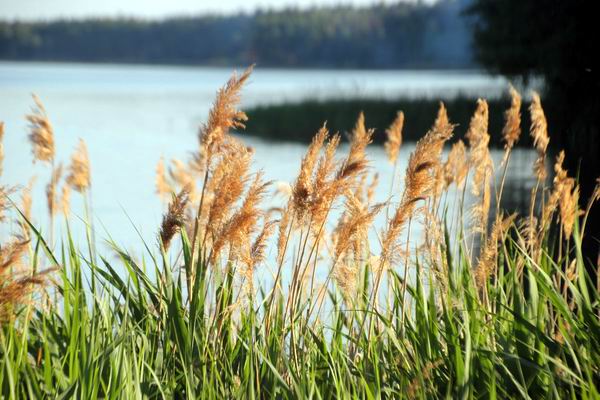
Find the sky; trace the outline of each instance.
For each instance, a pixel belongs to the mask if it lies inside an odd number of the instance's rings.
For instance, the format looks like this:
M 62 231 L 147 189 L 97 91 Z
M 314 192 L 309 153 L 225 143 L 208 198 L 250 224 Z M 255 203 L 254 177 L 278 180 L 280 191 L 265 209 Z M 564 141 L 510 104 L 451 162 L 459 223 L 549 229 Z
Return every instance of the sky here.
M 366 5 L 378 3 L 392 2 L 392 0 L 0 0 L 0 20 L 36 20 L 53 19 L 63 17 L 69 18 L 119 16 L 136 17 L 156 19 L 165 17 L 207 13 L 231 14 L 241 11 L 253 11 L 258 8 L 282 8 L 288 6 L 308 7 L 317 5 L 321 6 L 341 4 Z

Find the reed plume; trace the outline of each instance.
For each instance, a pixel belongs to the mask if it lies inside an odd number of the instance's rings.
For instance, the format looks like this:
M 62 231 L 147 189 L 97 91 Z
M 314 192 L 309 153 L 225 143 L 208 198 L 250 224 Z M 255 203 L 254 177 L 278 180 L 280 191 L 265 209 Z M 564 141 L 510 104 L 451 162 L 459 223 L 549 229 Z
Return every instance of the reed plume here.
M 0 328 L 2 322 L 13 317 L 16 313 L 16 307 L 29 301 L 28 297 L 35 287 L 46 284 L 46 276 L 56 268 L 52 268 L 39 272 L 24 271 L 18 272 L 22 258 L 30 241 L 17 237 L 7 245 L 0 245 Z
M 481 196 L 481 201 L 475 204 L 472 210 L 473 219 L 475 220 L 474 229 L 480 232 L 485 232 L 487 227 L 487 222 L 491 199 L 491 186 L 493 175 L 493 163 L 488 147 L 490 138 L 488 131 L 488 103 L 484 100 L 478 98 L 476 111 L 471 119 L 468 131 L 465 137 L 469 140 L 470 156 L 470 164 L 474 171 L 471 192 L 474 196 Z
M 439 105 L 438 111 L 435 122 L 434 121 L 434 126 L 433 128 L 438 131 L 442 131 L 447 130 L 450 123 L 448 116 L 447 111 L 443 102 L 440 102 Z
M 545 226 L 549 223 L 556 208 L 559 208 L 561 222 L 565 236 L 568 238 L 571 236 L 575 219 L 579 216 L 578 199 L 579 201 L 579 188 L 577 187 L 574 179 L 568 176 L 567 172 L 563 167 L 565 154 L 562 150 L 557 157 L 554 167 L 555 175 L 553 182 L 553 189 L 546 204 L 542 212 L 542 225 Z
M 383 208 L 384 204 L 377 204 L 369 208 L 365 207 L 349 190 L 345 193 L 346 198 L 344 218 L 341 219 L 335 233 L 335 242 L 333 258 L 333 275 L 336 282 L 342 291 L 347 302 L 355 297 L 359 267 L 362 263 L 362 244 L 368 242 L 368 230 L 374 218 Z M 343 260 L 345 255 L 352 246 L 354 249 L 354 260 L 347 262 Z
M 52 219 L 53 217 L 59 209 L 59 203 L 57 200 L 57 185 L 61 178 L 62 174 L 62 163 L 59 163 L 57 167 L 52 170 L 52 174 L 50 182 L 46 185 L 46 194 L 48 211 Z
M 522 100 L 520 95 L 516 89 L 510 84 L 509 91 L 511 102 L 510 108 L 506 110 L 504 115 L 505 119 L 505 124 L 502 131 L 503 139 L 505 143 L 505 153 L 503 163 L 505 163 L 510 151 L 518 141 L 521 133 L 521 108 Z
M 91 185 L 90 163 L 87 148 L 83 139 L 80 139 L 77 147 L 71 158 L 71 163 L 69 167 L 69 173 L 66 180 L 72 189 L 80 193 L 84 193 Z
M 274 231 L 275 225 L 275 221 L 270 220 L 265 217 L 262 230 L 260 232 L 256 237 L 250 247 L 246 245 L 241 257 L 241 259 L 245 267 L 243 272 L 246 283 L 247 293 L 252 294 L 253 290 L 254 272 L 257 266 L 264 262 L 266 258 L 267 243 Z
M 6 218 L 5 214 L 6 210 L 10 207 L 8 196 L 15 191 L 15 188 L 7 186 L 4 186 L 0 185 L 0 222 L 3 222 Z
M 387 140 L 384 145 L 388 160 L 391 164 L 395 164 L 402 144 L 402 132 L 404 124 L 404 112 L 398 111 L 395 119 L 388 129 L 386 130 Z
M 206 164 L 210 164 L 213 156 L 223 142 L 225 136 L 231 128 L 244 128 L 244 123 L 247 119 L 246 114 L 236 108 L 240 101 L 240 93 L 243 86 L 248 79 L 253 70 L 253 66 L 249 66 L 241 75 L 234 74 L 229 80 L 225 86 L 218 91 L 215 101 L 209 113 L 208 120 L 201 128 L 199 132 L 199 137 L 201 153 L 206 159 Z
M 374 133 L 374 129 L 366 129 L 364 113 L 361 111 L 357 120 L 350 139 L 350 148 L 347 163 L 350 164 L 365 160 L 366 155 L 365 154 L 366 147 L 372 142 L 372 137 Z
M 427 199 L 432 193 L 435 187 L 435 178 L 438 168 L 441 168 L 440 157 L 444 143 L 452 136 L 453 126 L 449 124 L 439 124 L 443 129 L 432 129 L 421 139 L 417 143 L 414 151 L 410 156 L 405 176 L 405 186 L 401 200 L 393 216 L 388 222 L 387 227 L 382 236 L 382 246 L 381 263 L 392 263 L 393 255 L 402 253 L 398 247 L 397 241 L 409 219 L 415 216 L 416 207 L 418 202 Z
M 218 236 L 218 233 L 221 228 L 223 223 L 229 216 L 235 203 L 242 195 L 249 178 L 248 173 L 250 167 L 251 155 L 245 148 L 241 148 L 237 151 L 231 151 L 224 155 L 216 166 L 215 171 L 207 184 L 208 192 L 212 194 L 211 201 L 206 201 L 207 211 L 206 227 L 215 241 Z
M 303 221 L 307 213 L 313 192 L 312 179 L 313 172 L 318 159 L 319 154 L 329 134 L 325 124 L 324 124 L 314 137 L 304 157 L 301 162 L 300 172 L 292 188 L 291 204 L 295 217 L 298 221 Z
M 321 227 L 327 216 L 332 203 L 339 193 L 335 176 L 335 171 L 337 164 L 335 158 L 335 154 L 341 138 L 336 134 L 328 141 L 323 154 L 317 166 L 311 186 L 308 204 L 308 213 L 311 222 L 316 229 L 312 232 L 318 235 L 323 232 Z
M 474 274 L 476 283 L 479 288 L 483 289 L 489 278 L 496 275 L 498 267 L 497 263 L 498 249 L 498 243 L 516 218 L 516 214 L 513 214 L 503 219 L 500 217 L 495 221 L 490 234 L 480 254 Z
M 549 138 L 547 128 L 547 121 L 542 107 L 540 97 L 535 91 L 532 95 L 532 100 L 529 108 L 531 116 L 531 121 L 530 134 L 534 141 L 534 145 L 538 154 L 538 157 L 534 164 L 534 171 L 535 175 L 539 181 L 543 181 L 546 177 L 545 158 L 547 149 L 549 142 Z
M 160 240 L 165 251 L 168 250 L 171 241 L 175 234 L 180 231 L 181 228 L 185 226 L 185 212 L 189 202 L 190 190 L 188 186 L 185 186 L 177 195 L 173 195 L 172 200 L 169 205 L 167 212 L 163 217 L 160 232 Z
M 32 145 L 32 151 L 34 158 L 34 163 L 36 160 L 42 162 L 53 163 L 55 156 L 55 149 L 53 128 L 49 120 L 45 109 L 40 99 L 35 94 L 32 95 L 35 105 L 32 109 L 31 114 L 26 115 L 30 130 L 29 139 Z
M 263 173 L 260 172 L 256 174 L 252 183 L 247 191 L 245 198 L 238 210 L 225 222 L 220 230 L 214 237 L 214 241 L 209 259 L 213 265 L 226 244 L 230 244 L 230 255 L 232 260 L 241 257 L 243 250 L 243 244 L 247 242 L 251 236 L 255 231 L 258 220 L 262 213 L 259 208 L 260 203 L 264 197 L 271 182 L 263 182 Z
M 464 183 L 469 170 L 469 166 L 465 144 L 462 140 L 460 140 L 453 144 L 450 151 L 446 162 L 444 165 L 444 174 L 445 188 L 447 188 L 454 183 L 458 188 Z

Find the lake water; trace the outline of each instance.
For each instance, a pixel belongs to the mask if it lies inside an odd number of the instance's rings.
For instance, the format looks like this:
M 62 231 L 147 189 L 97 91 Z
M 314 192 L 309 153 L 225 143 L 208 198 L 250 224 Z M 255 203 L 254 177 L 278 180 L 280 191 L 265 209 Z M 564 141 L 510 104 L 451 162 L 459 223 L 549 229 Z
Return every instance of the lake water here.
M 33 208 L 35 221 L 39 226 L 47 223 L 44 188 L 50 177 L 46 167 L 32 163 L 27 126 L 24 116 L 32 105 L 31 92 L 38 94 L 45 105 L 55 131 L 57 158 L 66 164 L 80 137 L 87 142 L 91 160 L 93 187 L 93 207 L 98 239 L 108 237 L 108 231 L 115 241 L 139 253 L 142 248 L 134 225 L 148 243 L 154 243 L 163 210 L 154 188 L 155 168 L 160 157 L 186 160 L 190 151 L 197 148 L 196 129 L 205 119 L 215 93 L 230 77 L 233 68 L 217 68 L 1 62 L 0 67 L 0 120 L 5 122 L 5 157 L 2 184 L 26 184 L 30 177 L 37 176 Z M 258 69 L 243 92 L 243 107 L 297 100 L 305 98 L 346 96 L 359 97 L 433 97 L 442 99 L 462 93 L 472 96 L 494 97 L 506 90 L 507 83 L 503 78 L 492 77 L 476 71 L 343 71 Z M 255 169 L 265 169 L 267 179 L 291 182 L 295 177 L 306 146 L 289 143 L 271 143 L 244 136 L 243 140 L 255 149 Z M 373 169 L 379 171 L 382 184 L 377 193 L 378 201 L 388 198 L 392 169 L 387 162 L 382 147 L 371 147 L 369 151 Z M 520 150 L 515 153 L 509 179 L 523 184 L 526 191 L 533 152 Z M 403 170 L 412 147 L 409 143 L 402 148 L 399 170 Z M 73 192 L 72 205 L 75 216 L 82 214 L 81 199 Z M 16 226 L 5 226 L 0 229 L 0 241 Z M 494 157 L 497 161 L 502 155 L 494 151 Z M 81 232 L 81 227 L 73 226 L 74 232 Z

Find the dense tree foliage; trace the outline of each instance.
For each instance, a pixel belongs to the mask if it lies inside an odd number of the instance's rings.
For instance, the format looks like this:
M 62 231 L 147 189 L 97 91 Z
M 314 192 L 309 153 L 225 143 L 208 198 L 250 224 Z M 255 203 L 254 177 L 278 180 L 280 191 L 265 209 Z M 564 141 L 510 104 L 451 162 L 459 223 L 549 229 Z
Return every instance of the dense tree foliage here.
M 319 8 L 307 10 L 259 11 L 252 15 L 242 14 L 231 16 L 208 16 L 152 21 L 125 19 L 66 20 L 34 23 L 14 22 L 0 22 L 0 59 L 35 60 L 58 60 L 171 63 L 222 65 L 257 63 L 262 66 L 305 67 L 391 68 L 414 67 L 453 68 L 471 66 L 470 32 L 461 13 L 465 0 L 446 0 L 435 4 L 403 3 L 362 8 L 347 7 Z
M 542 76 L 546 83 L 545 102 L 550 125 L 551 145 L 567 150 L 566 164 L 572 170 L 578 170 L 583 200 L 589 199 L 595 185 L 595 180 L 600 174 L 600 75 L 596 58 L 597 47 L 596 2 L 591 0 L 475 0 L 470 10 L 477 18 L 474 32 L 476 58 L 485 66 L 496 72 L 511 76 L 529 77 Z M 600 220 L 597 212 L 589 217 L 596 234 L 600 234 Z M 597 249 L 597 244 L 591 239 L 591 245 Z

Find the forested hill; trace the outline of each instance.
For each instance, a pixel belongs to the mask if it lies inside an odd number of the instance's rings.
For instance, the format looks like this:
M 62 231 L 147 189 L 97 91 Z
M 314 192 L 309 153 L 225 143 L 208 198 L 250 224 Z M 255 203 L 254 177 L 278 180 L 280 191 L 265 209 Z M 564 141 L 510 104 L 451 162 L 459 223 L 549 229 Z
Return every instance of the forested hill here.
M 241 14 L 230 16 L 201 16 L 152 21 L 129 19 L 108 19 L 62 20 L 43 22 L 0 21 L 0 60 L 27 60 L 187 64 L 216 65 L 245 65 L 257 62 L 260 66 L 295 67 L 383 68 L 460 68 L 473 66 L 470 41 L 471 33 L 462 11 L 469 0 L 442 0 L 434 4 L 412 3 L 401 3 L 363 8 L 343 6 L 305 10 L 259 11 L 253 14 Z

